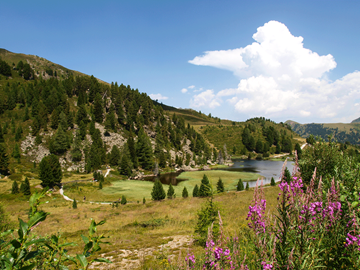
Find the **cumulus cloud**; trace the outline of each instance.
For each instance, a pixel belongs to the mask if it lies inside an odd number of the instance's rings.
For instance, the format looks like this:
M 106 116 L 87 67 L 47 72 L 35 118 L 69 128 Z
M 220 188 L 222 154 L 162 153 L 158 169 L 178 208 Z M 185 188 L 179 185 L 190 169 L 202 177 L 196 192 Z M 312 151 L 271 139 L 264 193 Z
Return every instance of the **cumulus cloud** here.
M 185 93 L 189 91 L 185 88 L 184 88 L 180 91 L 183 93 Z
M 152 100 L 166 100 L 169 98 L 165 96 L 163 96 L 159 93 L 157 94 L 151 94 L 149 95 Z
M 214 108 L 220 106 L 220 104 L 215 95 L 213 90 L 207 90 L 200 93 L 201 94 L 194 95 L 192 99 L 190 101 L 190 106 L 193 107 L 197 108 L 204 107 Z
M 195 85 L 192 85 L 188 87 L 188 89 L 192 89 L 195 88 Z
M 304 47 L 303 37 L 293 36 L 285 25 L 276 21 L 271 21 L 260 27 L 253 36 L 255 42 L 243 48 L 227 50 L 208 51 L 188 62 L 197 65 L 210 66 L 231 71 L 238 77 L 240 81 L 237 87 L 222 90 L 217 93 L 206 91 L 194 96 L 191 101 L 193 105 L 210 107 L 211 102 L 200 102 L 201 97 L 205 96 L 220 106 L 223 98 L 239 112 L 253 116 L 279 117 L 292 118 L 299 116 L 311 119 L 315 117 L 329 119 L 343 119 L 347 115 L 350 119 L 360 113 L 360 109 L 354 103 L 360 101 L 360 73 L 356 71 L 345 76 L 333 82 L 327 80 L 326 73 L 337 67 L 333 55 L 320 55 Z

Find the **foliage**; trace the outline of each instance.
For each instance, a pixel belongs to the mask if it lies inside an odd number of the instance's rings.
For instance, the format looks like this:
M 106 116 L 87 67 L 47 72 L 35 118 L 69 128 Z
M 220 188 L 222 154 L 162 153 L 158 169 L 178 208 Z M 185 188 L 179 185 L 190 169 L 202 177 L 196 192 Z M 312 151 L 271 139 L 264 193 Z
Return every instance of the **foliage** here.
M 127 203 L 127 201 L 125 196 L 123 194 L 120 202 L 122 205 L 128 204 Z
M 59 161 L 58 157 L 52 154 L 53 155 L 46 156 L 42 159 L 39 165 L 40 172 L 39 173 L 39 177 L 42 182 L 41 185 L 44 187 L 52 188 L 56 185 L 58 185 L 61 183 L 62 175 L 61 167 Z
M 220 193 L 224 192 L 225 191 L 224 184 L 221 179 L 220 177 L 217 183 L 217 192 Z
M 77 209 L 77 203 L 76 199 L 74 199 L 72 204 L 72 208 L 75 209 Z
M 249 183 L 247 181 L 245 190 L 248 191 L 249 189 Z
M 96 236 L 97 227 L 105 223 L 104 221 L 97 223 L 93 220 L 91 222 L 88 236 L 82 235 L 82 239 L 85 245 L 82 253 L 72 256 L 67 253 L 66 247 L 74 244 L 61 241 L 61 235 L 57 234 L 46 237 L 37 236 L 32 234 L 32 230 L 43 222 L 49 214 L 43 211 L 39 211 L 40 199 L 43 198 L 45 193 L 40 194 L 36 193 L 31 196 L 30 201 L 30 211 L 29 220 L 26 222 L 19 218 L 19 228 L 17 231 L 17 236 L 13 235 L 14 230 L 8 230 L 0 234 L 0 269 L 30 269 L 68 269 L 69 264 L 73 264 L 75 269 L 88 269 L 92 262 L 103 262 L 112 263 L 104 258 L 99 258 L 89 259 L 90 256 L 101 250 L 100 244 L 108 244 L 102 241 L 105 237 L 102 235 Z M 8 239 L 11 234 L 13 239 Z
M 8 167 L 9 165 L 9 157 L 8 157 L 6 148 L 1 144 L 0 145 L 0 173 L 4 175 L 7 175 L 9 171 Z
M 270 185 L 272 186 L 275 186 L 276 185 L 275 182 L 274 178 L 272 176 L 271 181 Z
M 211 195 L 212 193 L 212 191 L 208 177 L 204 174 L 203 178 L 202 178 L 200 187 L 199 192 L 199 197 L 207 197 Z
M 244 185 L 242 181 L 242 179 L 239 179 L 237 186 L 237 191 L 243 191 L 244 189 Z
M 152 199 L 153 200 L 157 201 L 165 199 L 166 195 L 164 190 L 163 187 L 162 182 L 161 184 L 160 180 L 156 179 L 154 183 L 154 185 L 151 193 Z
M 20 188 L 22 193 L 25 195 L 31 195 L 30 187 L 30 183 L 29 182 L 28 177 L 26 177 L 24 183 L 21 184 L 21 188 Z
M 170 183 L 167 193 L 167 198 L 169 199 L 173 199 L 175 194 L 174 188 L 173 187 L 171 183 Z
M 19 192 L 19 188 L 16 180 L 14 181 L 13 182 L 11 192 L 11 194 L 18 194 Z
M 182 196 L 183 198 L 187 198 L 188 196 L 188 192 L 185 186 L 182 192 Z
M 199 197 L 199 189 L 197 184 L 196 184 L 193 190 L 193 197 Z
M 213 197 L 211 197 L 207 199 L 207 200 L 202 206 L 200 210 L 198 211 L 197 216 L 197 222 L 195 228 L 196 239 L 199 245 L 204 246 L 205 246 L 209 227 L 213 226 L 212 230 L 214 238 L 215 237 L 216 238 L 219 232 L 219 227 L 217 223 L 218 217 L 219 205 L 215 202 L 213 201 Z

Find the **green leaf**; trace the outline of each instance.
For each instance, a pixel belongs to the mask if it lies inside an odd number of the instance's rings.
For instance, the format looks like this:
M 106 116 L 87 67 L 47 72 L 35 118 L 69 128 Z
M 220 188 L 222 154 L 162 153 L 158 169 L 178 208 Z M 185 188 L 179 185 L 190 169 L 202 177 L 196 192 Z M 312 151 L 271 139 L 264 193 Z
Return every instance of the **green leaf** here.
M 95 225 L 99 226 L 102 225 L 106 222 L 106 221 L 107 220 L 103 220 L 101 221 Z
M 105 258 L 97 258 L 92 261 L 100 262 L 111 263 L 113 262 Z
M 351 204 L 354 209 L 357 205 L 358 207 L 359 202 L 355 201 L 353 202 L 351 203 L 353 204 Z
M 347 197 L 347 195 L 341 195 L 340 197 L 340 201 L 342 202 L 346 202 L 345 201 Z
M 7 231 L 0 233 L 0 238 L 3 238 L 12 233 L 14 230 L 7 230 Z
M 32 264 L 27 266 L 25 266 L 19 269 L 20 270 L 30 270 L 34 268 L 35 267 L 35 263 Z
M 65 267 L 67 266 L 61 265 L 59 266 L 60 270 L 69 270 L 69 268 Z
M 58 239 L 59 239 L 56 235 L 52 235 L 51 237 L 51 241 L 56 244 L 58 244 Z
M 88 252 L 93 246 L 93 242 L 89 242 L 85 245 L 84 249 L 84 253 Z
M 26 234 L 28 229 L 28 225 L 21 219 L 19 219 L 19 228 L 18 232 L 20 240 L 22 240 Z
M 36 239 L 26 242 L 24 246 L 26 247 L 24 248 L 30 247 L 28 246 L 38 243 L 47 241 L 43 238 L 39 238 L 41 239 Z
M 88 264 L 88 262 L 85 256 L 86 255 L 80 254 L 79 254 L 76 256 L 78 260 L 83 267 L 86 267 Z
M 16 249 L 21 247 L 21 243 L 15 239 L 14 238 L 11 242 L 11 245 Z
M 87 244 L 89 242 L 89 238 L 83 235 L 81 235 L 82 238 L 85 244 Z
M 28 222 L 28 225 L 30 228 L 34 226 L 40 222 L 46 219 L 46 218 L 48 214 L 49 213 L 43 212 L 36 212 L 30 219 Z

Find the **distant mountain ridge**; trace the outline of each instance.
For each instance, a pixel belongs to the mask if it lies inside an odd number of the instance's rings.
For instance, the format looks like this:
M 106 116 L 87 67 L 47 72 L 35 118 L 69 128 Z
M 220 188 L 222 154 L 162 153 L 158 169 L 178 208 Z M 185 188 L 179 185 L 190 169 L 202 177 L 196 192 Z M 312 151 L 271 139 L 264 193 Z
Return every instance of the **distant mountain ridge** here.
M 352 123 L 360 123 L 360 117 L 356 119 L 351 122 Z
M 306 138 L 313 134 L 314 136 L 318 136 L 324 139 L 327 139 L 329 135 L 334 137 L 338 142 L 344 143 L 348 141 L 352 144 L 356 144 L 356 145 L 360 144 L 360 117 L 351 123 L 317 123 L 301 124 L 291 120 L 284 122 L 291 126 L 292 130 L 301 136 L 301 137 Z

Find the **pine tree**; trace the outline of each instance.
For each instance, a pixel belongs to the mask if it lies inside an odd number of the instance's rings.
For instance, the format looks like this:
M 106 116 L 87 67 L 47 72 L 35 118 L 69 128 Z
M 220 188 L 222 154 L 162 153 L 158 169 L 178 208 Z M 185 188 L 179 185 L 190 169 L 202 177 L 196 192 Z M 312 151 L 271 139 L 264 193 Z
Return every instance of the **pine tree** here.
M 282 180 L 287 181 L 285 182 L 290 183 L 291 179 L 291 174 L 287 167 L 286 167 L 283 175 Z
M 3 143 L 4 142 L 3 131 L 1 125 L 0 126 L 0 143 Z
M 302 155 L 302 151 L 301 147 L 299 143 L 296 143 L 295 145 L 295 149 L 297 152 L 297 156 L 299 160 L 301 159 Z
M 31 195 L 30 186 L 30 184 L 28 179 L 26 176 L 24 183 L 22 193 L 25 195 Z
M 123 194 L 120 202 L 122 205 L 125 205 L 127 202 L 126 198 Z
M 18 142 L 21 138 L 21 136 L 23 132 L 21 126 L 19 126 L 16 131 L 15 137 L 15 141 Z
M 242 181 L 242 179 L 239 179 L 237 186 L 237 191 L 243 191 L 244 189 L 244 185 Z
M 16 179 L 13 183 L 12 187 L 11 194 L 18 194 L 19 193 L 19 189 Z
M 172 199 L 174 196 L 175 192 L 173 187 L 171 183 L 170 183 L 167 194 L 167 198 L 170 199 Z
M 138 135 L 138 140 L 136 146 L 136 150 L 139 163 L 143 169 L 147 170 L 151 170 L 153 166 L 154 162 L 153 161 L 153 156 L 152 147 L 149 139 L 142 128 L 141 128 Z
M 74 199 L 72 204 L 72 208 L 75 209 L 77 209 L 77 203 L 76 199 Z
M 102 189 L 103 187 L 102 181 L 100 181 L 99 184 L 99 189 Z
M 220 177 L 217 183 L 217 192 L 220 193 L 224 192 L 225 191 L 224 186 L 224 185 L 221 178 Z
M 200 187 L 199 192 L 199 197 L 206 197 L 210 196 L 212 192 L 210 184 L 208 177 L 204 174 L 203 178 L 202 178 Z
M 143 204 L 147 203 L 146 202 L 146 200 L 144 196 L 143 198 Z
M 12 156 L 13 157 L 16 159 L 19 159 L 21 157 L 19 145 L 17 144 L 16 143 L 13 151 Z
M 151 194 L 153 200 L 161 200 L 165 199 L 166 195 L 164 190 L 163 187 L 162 183 L 157 179 L 156 178 Z
M 95 121 L 99 123 L 102 123 L 103 121 L 103 116 L 104 118 L 103 111 L 103 104 L 101 95 L 98 92 L 95 97 L 94 106 L 94 111 Z
M 273 177 L 271 179 L 271 186 L 275 186 L 275 181 Z
M 182 196 L 183 198 L 187 198 L 188 196 L 188 192 L 185 186 L 182 192 Z
M 118 166 L 120 163 L 121 158 L 120 157 L 120 152 L 117 146 L 115 145 L 114 145 L 110 153 L 109 162 L 111 166 Z
M 44 157 L 41 161 L 39 165 L 39 177 L 42 182 L 41 184 L 43 187 L 47 187 L 52 188 L 56 185 L 58 185 L 61 183 L 62 175 L 61 167 L 59 161 L 58 157 L 52 154 Z
M 193 190 L 193 197 L 199 197 L 199 189 L 197 184 L 196 184 Z
M 123 155 L 121 159 L 120 168 L 119 170 L 120 174 L 124 175 L 131 176 L 132 172 L 132 167 L 131 162 L 129 158 L 129 153 L 125 146 L 124 149 L 125 149 Z
M 65 131 L 60 127 L 59 127 L 54 137 L 51 141 L 49 147 L 50 152 L 54 154 L 62 154 L 66 152 L 70 146 L 69 139 Z
M 248 192 L 249 188 L 249 183 L 247 181 L 246 185 L 246 189 Z

